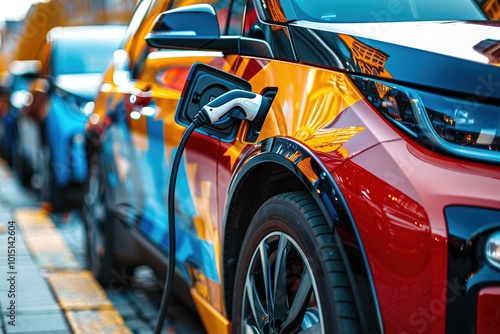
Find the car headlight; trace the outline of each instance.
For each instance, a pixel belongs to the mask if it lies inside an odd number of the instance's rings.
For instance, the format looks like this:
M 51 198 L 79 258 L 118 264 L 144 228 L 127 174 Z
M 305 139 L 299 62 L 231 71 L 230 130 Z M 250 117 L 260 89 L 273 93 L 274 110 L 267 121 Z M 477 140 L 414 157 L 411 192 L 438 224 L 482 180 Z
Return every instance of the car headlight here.
M 486 258 L 491 265 L 499 269 L 500 269 L 500 231 L 499 231 L 492 233 L 487 240 L 485 250 Z
M 460 99 L 408 88 L 387 82 L 352 75 L 351 79 L 368 101 L 383 115 L 413 138 L 428 147 L 434 148 L 462 158 L 474 159 L 486 162 L 500 163 L 500 107 L 477 102 L 472 99 Z

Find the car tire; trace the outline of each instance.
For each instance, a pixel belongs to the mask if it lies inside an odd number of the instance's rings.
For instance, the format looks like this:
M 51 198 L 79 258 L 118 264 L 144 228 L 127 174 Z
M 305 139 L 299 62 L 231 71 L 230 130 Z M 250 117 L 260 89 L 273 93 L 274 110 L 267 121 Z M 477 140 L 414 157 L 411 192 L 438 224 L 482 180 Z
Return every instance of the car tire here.
M 97 281 L 103 286 L 107 286 L 112 278 L 113 269 L 115 269 L 114 253 L 113 222 L 106 196 L 106 189 L 104 177 L 99 165 L 98 155 L 94 154 L 89 159 L 89 171 L 83 203 L 82 210 L 82 215 L 86 230 L 85 235 L 86 239 L 86 261 L 88 269 L 92 272 Z
M 41 181 L 40 196 L 42 202 L 49 202 L 51 206 L 53 211 L 61 211 L 64 207 L 64 193 L 63 195 L 64 190 L 58 187 L 55 180 L 55 173 L 53 167 L 52 153 L 50 148 L 48 144 L 44 143 L 40 152 L 40 171 Z
M 9 160 L 8 162 L 9 156 L 8 152 L 9 150 L 5 139 L 4 130 L 4 125 L 2 124 L 0 124 L 1 129 L 0 132 L 0 158 L 3 160 L 9 165 Z M 1 119 L 0 121 L 1 123 Z
M 306 330 L 316 333 L 358 333 L 363 331 L 351 284 L 338 242 L 317 205 L 307 192 L 291 192 L 273 197 L 263 204 L 253 218 L 243 242 L 236 270 L 232 312 L 233 322 L 233 333 L 296 333 Z
M 15 170 L 22 185 L 26 187 L 30 186 L 31 176 L 27 163 L 22 152 L 21 143 L 18 137 L 16 140 L 17 144 L 15 154 L 13 161 L 13 169 Z
M 6 124 L 5 120 L 0 120 L 2 129 L 0 135 L 1 133 L 0 144 L 0 148 L 1 158 L 6 162 L 9 167 L 12 167 L 13 160 L 13 156 L 12 151 L 13 147 L 11 142 L 9 142 L 9 136 L 13 135 L 9 133 L 8 128 L 10 124 Z M 3 117 L 8 117 L 7 115 Z

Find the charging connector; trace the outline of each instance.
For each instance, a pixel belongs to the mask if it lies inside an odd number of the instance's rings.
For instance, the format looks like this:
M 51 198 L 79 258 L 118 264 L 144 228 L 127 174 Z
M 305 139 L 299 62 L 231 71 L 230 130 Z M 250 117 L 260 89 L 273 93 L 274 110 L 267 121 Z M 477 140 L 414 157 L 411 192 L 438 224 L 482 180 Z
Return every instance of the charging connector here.
M 261 118 L 261 116 L 266 114 L 270 107 L 272 100 L 259 94 L 238 89 L 233 89 L 216 98 L 204 106 L 194 118 L 193 123 L 198 127 L 215 123 L 223 118 L 227 116 L 234 118 L 250 121 Z

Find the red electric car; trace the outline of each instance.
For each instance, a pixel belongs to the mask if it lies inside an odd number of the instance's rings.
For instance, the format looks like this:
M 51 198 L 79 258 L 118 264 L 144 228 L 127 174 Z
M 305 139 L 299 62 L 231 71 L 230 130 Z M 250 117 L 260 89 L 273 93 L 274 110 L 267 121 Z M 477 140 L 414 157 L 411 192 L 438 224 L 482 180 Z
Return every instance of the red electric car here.
M 84 206 L 91 269 L 103 284 L 110 281 L 115 273 L 146 263 L 164 275 L 169 258 L 168 185 L 174 156 L 184 132 L 201 109 L 227 91 L 241 90 L 258 94 L 272 102 L 268 113 L 252 120 L 241 106 L 215 123 L 199 127 L 188 140 L 179 166 L 175 201 L 177 292 L 193 301 L 209 333 L 317 333 L 378 332 L 395 333 L 496 333 L 500 324 L 500 49 L 500 23 L 487 20 L 474 1 L 378 0 L 268 0 L 160 1 L 144 0 L 139 3 L 122 50 L 115 53 L 114 65 L 108 69 L 87 126 L 87 152 L 91 152 L 87 193 Z

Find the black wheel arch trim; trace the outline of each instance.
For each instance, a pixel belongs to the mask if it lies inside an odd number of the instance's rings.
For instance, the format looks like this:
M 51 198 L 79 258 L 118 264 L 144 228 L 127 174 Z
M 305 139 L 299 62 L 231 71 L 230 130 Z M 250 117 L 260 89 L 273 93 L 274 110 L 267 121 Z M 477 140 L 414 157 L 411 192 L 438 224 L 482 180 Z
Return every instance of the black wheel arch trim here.
M 227 242 L 231 237 L 232 226 L 229 221 L 232 215 L 231 210 L 242 181 L 256 168 L 265 164 L 279 165 L 285 168 L 298 179 L 312 196 L 322 211 L 330 227 L 338 234 L 338 228 L 349 228 L 355 236 L 362 258 L 373 299 L 380 333 L 384 333 L 381 313 L 372 276 L 366 254 L 357 228 L 348 206 L 338 186 L 327 168 L 315 154 L 305 145 L 290 137 L 270 137 L 256 144 L 248 150 L 233 171 L 223 218 L 224 238 L 222 247 L 223 251 L 223 277 L 227 276 L 226 271 L 234 265 L 230 261 Z M 226 296 L 226 283 L 223 287 Z

